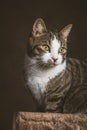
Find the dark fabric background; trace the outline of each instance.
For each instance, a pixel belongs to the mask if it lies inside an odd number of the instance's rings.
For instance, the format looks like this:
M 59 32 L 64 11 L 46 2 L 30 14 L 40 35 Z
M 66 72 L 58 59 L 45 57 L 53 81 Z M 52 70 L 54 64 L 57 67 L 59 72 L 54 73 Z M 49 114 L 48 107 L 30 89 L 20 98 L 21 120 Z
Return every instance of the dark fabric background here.
M 23 0 L 13 1 L 9 0 L 11 1 L 6 1 L 0 2 L 0 21 L 1 25 L 0 30 L 1 35 L 0 42 L 0 57 L 1 55 L 0 62 L 0 118 L 2 122 L 0 120 L 0 126 L 3 127 L 1 130 L 8 130 L 12 129 L 12 122 L 13 112 L 16 111 L 35 111 L 35 106 L 30 95 L 28 96 L 25 87 L 24 89 L 24 84 L 22 72 L 23 65 L 25 52 L 26 52 L 26 45 L 28 37 L 29 34 L 32 29 L 32 26 L 36 18 L 42 17 L 44 19 L 48 29 L 54 28 L 58 28 L 59 30 L 66 25 L 70 23 L 74 24 L 73 25 L 73 28 L 71 33 L 70 34 L 68 48 L 69 46 L 69 51 L 68 55 L 72 57 L 75 57 L 81 59 L 87 59 L 87 5 L 85 1 L 77 0 L 42 0 L 35 0 L 37 1 L 31 0 Z

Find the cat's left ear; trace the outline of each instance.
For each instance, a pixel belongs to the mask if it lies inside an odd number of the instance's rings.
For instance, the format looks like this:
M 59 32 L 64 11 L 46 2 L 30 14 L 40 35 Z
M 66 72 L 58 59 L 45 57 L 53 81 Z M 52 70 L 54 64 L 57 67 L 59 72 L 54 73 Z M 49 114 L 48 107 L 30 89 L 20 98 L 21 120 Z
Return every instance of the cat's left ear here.
M 70 24 L 66 26 L 59 32 L 60 37 L 62 37 L 66 43 L 67 41 L 67 39 L 71 30 L 73 25 L 71 24 Z
M 47 31 L 46 26 L 42 18 L 39 18 L 34 22 L 33 29 L 32 33 L 34 37 L 38 37 L 45 34 Z

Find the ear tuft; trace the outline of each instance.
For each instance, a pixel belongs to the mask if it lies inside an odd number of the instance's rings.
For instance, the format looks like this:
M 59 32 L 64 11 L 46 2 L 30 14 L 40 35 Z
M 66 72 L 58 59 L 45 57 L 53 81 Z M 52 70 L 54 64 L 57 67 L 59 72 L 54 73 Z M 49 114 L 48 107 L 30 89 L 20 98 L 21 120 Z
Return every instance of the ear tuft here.
M 66 41 L 67 41 L 67 37 L 68 37 L 73 25 L 71 24 L 70 24 L 66 26 L 59 32 L 61 33 L 59 33 L 62 38 Z
M 42 18 L 38 18 L 38 20 L 37 18 L 33 26 L 33 30 L 32 33 L 34 37 L 37 37 L 45 34 L 47 31 L 45 24 Z

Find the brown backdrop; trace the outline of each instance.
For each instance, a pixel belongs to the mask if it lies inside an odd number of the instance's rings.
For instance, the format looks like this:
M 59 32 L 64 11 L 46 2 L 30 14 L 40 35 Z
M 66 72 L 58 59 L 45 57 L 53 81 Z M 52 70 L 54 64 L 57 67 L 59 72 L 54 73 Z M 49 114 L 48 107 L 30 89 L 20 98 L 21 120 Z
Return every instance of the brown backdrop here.
M 31 31 L 33 23 L 36 18 L 41 17 L 45 20 L 48 29 L 55 28 L 61 29 L 64 26 L 70 23 L 73 23 L 73 28 L 69 38 L 69 45 L 68 43 L 69 51 L 69 56 L 74 57 L 81 59 L 87 59 L 87 4 L 84 2 L 80 0 L 50 0 L 47 1 L 43 0 L 35 0 L 37 1 L 31 0 L 25 0 L 13 1 L 9 0 L 11 1 L 4 1 L 0 3 L 0 18 L 1 25 L 0 32 L 1 32 L 0 53 L 1 58 L 0 59 L 0 110 L 1 108 L 0 115 L 0 119 L 2 119 L 2 121 L 0 124 L 2 128 L 3 126 L 3 130 L 10 130 L 11 128 L 12 120 L 12 116 L 14 111 L 19 111 L 23 110 L 28 111 L 35 111 L 35 107 L 32 101 L 32 100 L 31 96 L 28 96 L 24 87 L 23 77 L 22 72 L 24 56 L 26 51 L 26 45 L 28 36 L 30 31 Z

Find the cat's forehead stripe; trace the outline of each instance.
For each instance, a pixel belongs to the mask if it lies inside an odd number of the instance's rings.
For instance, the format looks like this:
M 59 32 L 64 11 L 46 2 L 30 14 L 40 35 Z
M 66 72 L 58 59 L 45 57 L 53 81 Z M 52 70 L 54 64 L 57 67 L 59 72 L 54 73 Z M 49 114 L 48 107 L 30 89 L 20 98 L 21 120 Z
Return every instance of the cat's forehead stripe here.
M 55 48 L 56 46 L 56 49 L 60 48 L 60 41 L 56 38 L 55 34 L 54 37 L 51 41 L 52 47 Z

